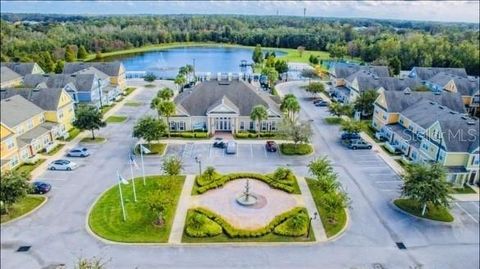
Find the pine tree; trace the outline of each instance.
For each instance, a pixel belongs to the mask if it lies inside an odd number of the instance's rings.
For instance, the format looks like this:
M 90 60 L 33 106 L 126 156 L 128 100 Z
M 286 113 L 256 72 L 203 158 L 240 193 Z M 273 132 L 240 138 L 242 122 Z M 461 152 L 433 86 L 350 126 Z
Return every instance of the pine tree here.
M 68 62 L 74 62 L 76 59 L 76 54 L 72 46 L 67 46 L 66 49 L 65 56 L 65 60 Z
M 77 55 L 77 58 L 80 59 L 84 59 L 88 56 L 88 52 L 87 51 L 83 45 L 82 44 L 79 48 Z

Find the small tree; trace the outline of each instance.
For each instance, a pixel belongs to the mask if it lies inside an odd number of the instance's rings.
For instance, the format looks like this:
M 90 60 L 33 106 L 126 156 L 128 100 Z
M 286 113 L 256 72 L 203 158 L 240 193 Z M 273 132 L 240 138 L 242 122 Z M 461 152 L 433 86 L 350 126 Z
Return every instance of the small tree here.
M 325 91 L 325 87 L 323 83 L 321 82 L 313 82 L 309 84 L 305 89 L 308 93 L 312 94 L 313 97 L 320 93 L 324 93 Z
M 184 85 L 186 84 L 186 79 L 184 75 L 180 74 L 178 74 L 174 80 L 174 82 L 177 86 L 178 84 L 179 89 L 182 90 Z
M 329 104 L 329 110 L 330 114 L 331 114 L 338 117 L 343 116 L 348 116 L 352 115 L 353 111 L 352 106 L 350 105 L 343 105 L 339 103 L 335 102 L 333 102 Z
M 157 97 L 160 98 L 162 100 L 169 101 L 172 97 L 173 99 L 174 94 L 173 90 L 167 87 L 164 87 L 164 88 L 159 91 L 158 90 Z
M 335 193 L 339 191 L 341 185 L 338 181 L 337 179 L 337 175 L 333 173 L 324 175 L 318 177 L 316 181 L 315 182 L 315 186 L 319 189 L 324 193 Z
M 266 108 L 262 105 L 258 105 L 253 107 L 251 113 L 250 112 L 250 117 L 252 121 L 256 121 L 256 129 L 258 136 L 259 138 L 260 136 L 260 127 L 261 121 L 269 119 L 268 118 L 268 113 Z
M 175 156 L 171 156 L 166 158 L 165 158 L 162 164 L 162 169 L 164 173 L 170 176 L 179 175 L 181 172 L 183 168 L 183 164 L 181 159 L 179 157 Z
M 99 51 L 97 51 L 95 57 L 96 60 L 100 60 L 103 59 L 103 56 L 101 52 Z
M 64 61 L 62 60 L 58 60 L 60 61 L 57 61 L 55 65 L 54 72 L 57 74 L 61 74 L 63 71 L 64 65 Z
M 255 63 L 262 63 L 263 61 L 263 55 L 262 53 L 260 44 L 257 44 L 252 54 L 252 59 L 254 62 Z
M 214 167 L 210 166 L 206 168 L 202 175 L 203 178 L 207 180 L 207 182 L 212 182 L 214 179 L 215 174 L 216 176 L 216 171 Z
M 439 164 L 428 165 L 416 164 L 412 164 L 407 166 L 406 166 L 403 178 L 403 185 L 401 191 L 401 196 L 418 202 L 422 207 L 422 216 L 426 213 L 428 205 L 431 205 L 435 207 L 442 207 L 449 208 L 449 203 L 452 198 L 449 193 L 451 188 L 446 180 L 446 173 L 443 167 Z
M 280 125 L 278 131 L 279 135 L 285 138 L 293 141 L 296 147 L 298 143 L 309 143 L 313 133 L 310 122 L 306 121 L 291 121 L 285 118 Z
M 171 194 L 166 191 L 162 190 L 157 190 L 147 194 L 145 201 L 147 206 L 156 216 L 154 224 L 158 226 L 163 226 L 165 222 L 165 216 L 172 203 Z
M 336 223 L 337 221 L 335 212 L 336 213 L 348 207 L 349 205 L 349 201 L 350 201 L 346 193 L 341 191 L 339 192 L 334 192 L 326 193 L 321 196 L 321 203 L 324 207 L 327 213 L 327 217 L 329 222 L 332 223 Z
M 97 107 L 89 105 L 80 105 L 75 112 L 76 118 L 73 123 L 73 126 L 81 130 L 90 130 L 92 135 L 92 140 L 96 139 L 94 131 L 106 126 L 106 123 L 102 119 L 103 115 L 102 114 Z
M 65 56 L 65 61 L 68 62 L 74 62 L 76 60 L 76 56 L 77 56 L 73 46 L 72 45 L 68 45 L 67 47 L 66 45 Z
M 303 54 L 305 50 L 305 47 L 303 46 L 299 46 L 298 45 L 297 50 L 299 54 L 300 59 L 302 56 L 303 58 Z
M 401 68 L 401 62 L 399 58 L 395 56 L 396 57 L 392 57 L 394 58 L 389 59 L 388 63 L 389 71 L 391 75 L 396 76 L 400 74 Z
M 30 186 L 28 182 L 29 178 L 27 174 L 17 172 L 17 171 L 10 170 L 3 173 L 0 179 L 0 192 L 1 214 L 8 213 L 10 206 L 17 202 L 26 196 L 30 190 Z
M 157 105 L 157 112 L 159 116 L 162 116 L 166 118 L 168 129 L 167 127 L 167 132 L 169 138 L 170 136 L 170 117 L 176 114 L 176 107 L 174 102 L 172 101 L 160 101 Z
M 279 74 L 285 73 L 288 72 L 288 65 L 286 61 L 282 60 L 277 60 L 275 63 L 275 68 Z
M 275 83 L 278 79 L 279 74 L 278 73 L 275 69 L 276 68 L 266 68 L 262 70 L 262 73 L 267 76 L 268 81 L 270 89 L 273 89 Z
M 346 120 L 348 121 L 342 121 L 341 126 L 342 131 L 343 131 L 347 133 L 358 133 L 365 129 L 366 127 L 364 122 L 360 121 L 350 120 Z
M 79 258 L 76 263 L 75 265 L 75 269 L 106 269 L 106 266 L 107 262 L 100 258 L 94 257 L 90 259 L 84 258 Z
M 156 75 L 150 72 L 148 73 L 144 76 L 144 81 L 148 82 L 152 82 L 156 80 L 157 79 Z
M 83 45 L 81 45 L 78 50 L 77 57 L 79 59 L 84 59 L 88 56 L 88 52 L 87 51 Z
M 163 121 L 156 119 L 151 116 L 146 116 L 139 119 L 135 125 L 133 129 L 133 137 L 146 140 L 150 147 L 151 141 L 158 140 L 166 133 L 167 126 Z
M 284 97 L 280 106 L 280 109 L 287 114 L 287 116 L 291 121 L 295 120 L 295 116 L 300 110 L 300 105 L 296 97 L 292 94 L 286 94 Z
M 374 110 L 374 103 L 378 97 L 378 93 L 374 90 L 368 90 L 361 93 L 360 94 L 355 100 L 354 104 L 354 108 L 359 111 L 361 111 L 362 116 L 366 117 L 372 115 Z
M 278 181 L 287 180 L 288 178 L 292 173 L 293 172 L 289 169 L 284 167 L 280 167 L 276 169 L 273 174 L 273 178 Z
M 333 168 L 332 168 L 330 160 L 325 156 L 321 158 L 317 158 L 311 161 L 308 165 L 309 172 L 318 179 L 319 178 L 323 176 L 333 174 Z

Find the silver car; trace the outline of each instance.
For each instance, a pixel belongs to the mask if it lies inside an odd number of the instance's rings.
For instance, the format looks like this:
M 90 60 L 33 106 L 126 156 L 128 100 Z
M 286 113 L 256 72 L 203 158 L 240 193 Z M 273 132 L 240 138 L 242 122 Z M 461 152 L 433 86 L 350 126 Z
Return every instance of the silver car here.
M 80 148 L 74 148 L 68 151 L 67 156 L 72 157 L 86 157 L 90 155 L 90 152 L 89 154 L 88 149 L 83 147 L 84 148 L 78 147 Z
M 55 160 L 48 165 L 48 169 L 51 170 L 61 170 L 70 171 L 76 168 L 77 168 L 77 164 L 68 160 Z
M 226 154 L 236 154 L 237 147 L 236 142 L 232 141 L 228 141 L 230 142 L 227 142 L 226 149 Z

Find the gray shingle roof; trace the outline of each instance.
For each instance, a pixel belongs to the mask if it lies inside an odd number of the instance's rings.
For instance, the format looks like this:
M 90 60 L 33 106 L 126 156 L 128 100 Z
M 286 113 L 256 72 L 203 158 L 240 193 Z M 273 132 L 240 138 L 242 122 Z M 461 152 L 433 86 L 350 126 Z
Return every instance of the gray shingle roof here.
M 103 72 L 92 66 L 91 66 L 84 69 L 80 70 L 72 74 L 94 74 L 99 78 L 103 80 L 109 78 L 109 76 Z
M 21 148 L 26 145 L 31 144 L 32 140 L 38 138 L 48 132 L 54 127 L 58 124 L 49 122 L 45 122 L 41 124 L 17 137 L 17 143 L 19 148 Z
M 427 80 L 433 77 L 437 74 L 441 72 L 452 74 L 463 77 L 467 77 L 466 69 L 462 68 L 451 68 L 431 67 L 413 67 L 411 72 L 415 71 L 416 75 L 416 77 L 422 80 Z M 410 77 L 413 74 L 409 74 Z
M 63 90 L 62 88 L 23 88 L 19 89 L 13 88 L 9 88 L 7 89 L 2 89 L 0 92 L 0 99 L 5 99 L 13 96 L 18 94 L 30 101 L 44 110 L 51 111 L 56 111 L 59 103 L 61 94 L 62 94 Z
M 389 71 L 387 66 L 363 66 L 355 64 L 339 63 L 337 63 L 333 66 L 334 70 L 334 74 L 336 78 L 346 78 L 351 75 L 357 72 L 362 70 L 370 72 L 375 75 L 379 77 L 388 77 L 389 75 Z
M 180 105 L 192 116 L 205 116 L 209 108 L 216 104 L 219 104 L 224 97 L 228 98 L 228 101 L 235 105 L 238 109 L 241 116 L 249 116 L 252 109 L 255 105 L 263 105 L 276 113 L 280 113 L 279 105 L 267 96 L 258 91 L 251 85 L 241 80 L 223 81 L 215 81 L 205 81 L 197 85 L 191 90 L 185 91 L 175 98 L 175 103 Z
M 95 88 L 95 83 L 97 83 L 97 78 L 95 74 L 47 74 L 40 75 L 36 74 L 34 75 L 29 75 L 25 76 L 24 81 L 25 86 L 30 87 L 35 87 L 44 81 L 48 88 L 62 88 L 69 83 L 73 84 L 77 91 L 90 91 Z
M 444 72 L 440 72 L 428 80 L 431 82 L 438 85 L 445 86 L 449 81 L 453 80 L 457 88 L 458 92 L 465 96 L 473 96 L 479 89 L 479 78 L 468 78 L 450 74 Z
M 1 83 L 9 82 L 10 81 L 15 80 L 22 77 L 21 75 L 12 70 L 6 66 L 1 66 L 0 69 L 0 73 Z
M 408 94 L 402 91 L 386 91 L 382 94 L 384 94 L 385 100 L 387 104 L 387 112 L 401 112 L 409 107 L 414 105 L 418 102 L 422 100 L 434 101 L 453 110 L 461 113 L 465 112 L 464 104 L 461 95 L 457 93 L 443 92 L 436 94 L 432 92 L 412 92 Z
M 7 63 L 2 63 L 1 65 L 9 68 L 22 76 L 24 76 L 28 74 L 32 74 L 34 71 L 35 67 L 40 68 L 41 72 L 42 73 L 43 73 L 43 69 L 42 71 L 41 68 L 33 62 L 27 63 L 22 63 L 11 62 Z
M 12 128 L 21 123 L 33 117 L 38 114 L 44 112 L 41 108 L 19 95 L 16 95 L 9 98 L 3 99 L 1 101 L 1 122 L 2 122 L 9 127 Z
M 88 68 L 92 66 L 109 76 L 116 76 L 120 75 L 120 72 L 123 66 L 122 62 L 117 61 L 113 61 L 115 62 L 79 62 L 65 63 L 63 73 L 66 74 L 70 74 L 75 73 L 81 70 Z

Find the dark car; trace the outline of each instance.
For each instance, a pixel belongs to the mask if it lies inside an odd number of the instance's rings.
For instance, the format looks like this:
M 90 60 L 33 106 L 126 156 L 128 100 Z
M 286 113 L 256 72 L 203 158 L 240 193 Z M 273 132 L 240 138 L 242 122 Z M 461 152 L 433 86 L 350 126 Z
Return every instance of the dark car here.
M 213 147 L 220 148 L 225 148 L 226 146 L 226 142 L 222 139 L 224 138 L 215 138 L 214 140 Z
M 353 139 L 355 140 L 351 140 L 347 145 L 347 147 L 353 150 L 360 149 L 371 149 L 372 147 L 372 145 L 365 141 L 361 139 Z
M 37 181 L 32 183 L 32 193 L 37 194 L 44 194 L 50 191 L 51 189 L 51 185 L 45 182 Z
M 315 98 L 317 99 L 313 100 L 313 104 L 317 104 L 316 103 L 324 101 L 322 98 Z
M 267 151 L 270 152 L 276 152 L 278 148 L 276 142 L 274 141 L 266 141 L 266 145 L 265 146 Z
M 324 100 L 314 103 L 315 106 L 320 107 L 326 107 L 328 106 L 328 102 L 327 101 L 323 101 Z
M 346 140 L 359 139 L 361 138 L 359 134 L 357 133 L 351 133 L 345 132 L 341 134 L 341 140 Z

